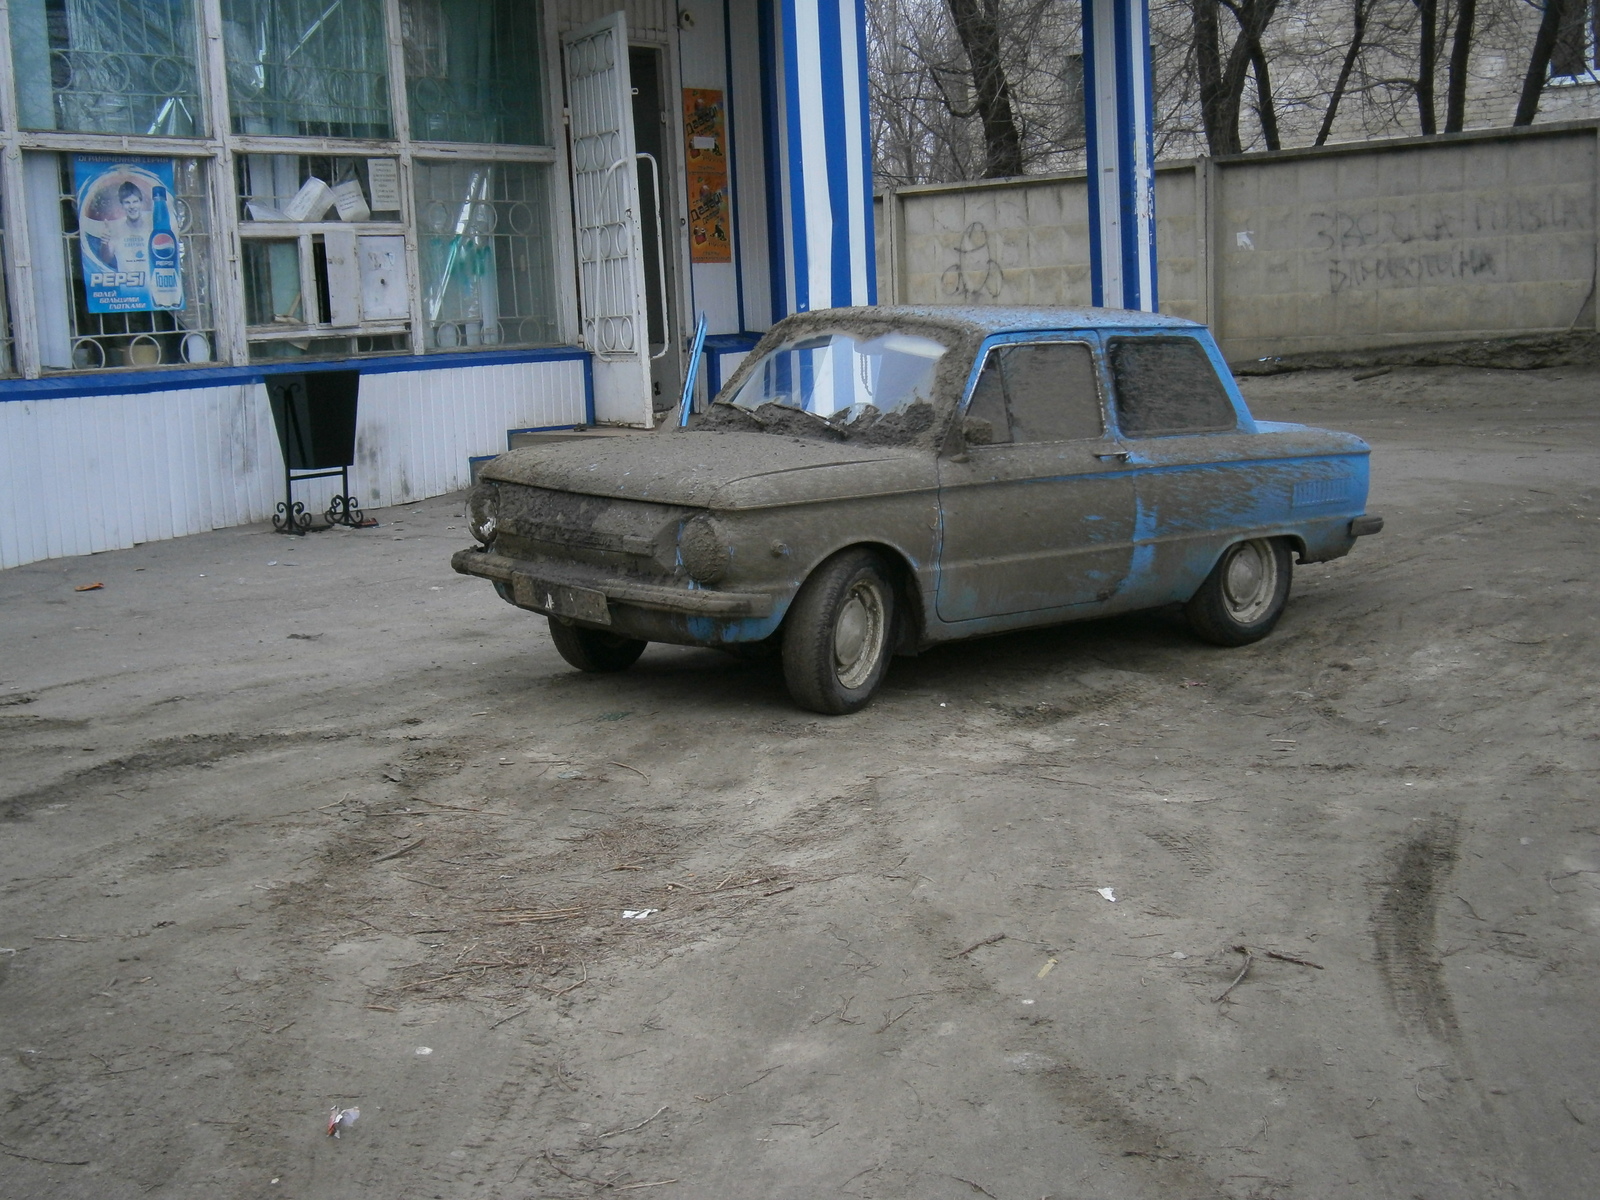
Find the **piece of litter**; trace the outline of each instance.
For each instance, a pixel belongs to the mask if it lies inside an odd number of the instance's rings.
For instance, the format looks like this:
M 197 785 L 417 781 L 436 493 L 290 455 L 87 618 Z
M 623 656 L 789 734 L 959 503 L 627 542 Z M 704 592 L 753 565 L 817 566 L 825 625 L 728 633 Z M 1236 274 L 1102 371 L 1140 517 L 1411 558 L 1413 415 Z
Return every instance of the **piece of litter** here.
M 1034 1005 L 1036 1002 L 1032 999 L 1024 999 L 1020 1001 L 1024 1005 Z
M 271 560 L 266 564 L 269 566 L 274 566 L 278 565 L 278 560 Z M 276 1182 L 276 1180 L 273 1181 Z
M 1105 887 L 1095 889 L 1104 899 L 1110 902 L 1116 902 L 1116 897 L 1114 893 L 1114 889 L 1109 887 Z
M 642 920 L 659 911 L 659 909 L 645 909 L 641 910 L 624 910 L 622 914 L 623 919 L 629 919 Z
M 360 1109 L 355 1107 L 342 1109 L 334 1105 L 331 1111 L 327 1129 L 328 1136 L 339 1138 L 342 1130 L 350 1127 L 360 1117 Z
M 1059 962 L 1056 958 L 1050 957 L 1036 974 L 1036 978 L 1041 980 L 1047 976 Z
M 1183 952 L 1179 951 L 1175 951 L 1169 956 L 1173 959 L 1178 960 L 1185 960 L 1188 956 Z
M 426 1046 L 418 1046 L 415 1050 L 415 1054 L 418 1056 L 427 1056 L 433 1054 L 433 1048 Z
M 1187 680 L 1183 682 L 1182 686 L 1187 688 L 1200 687 L 1208 686 L 1204 681 L 1195 680 Z
M 87 584 L 74 587 L 74 592 L 85 592 L 103 589 L 104 585 L 101 581 Z

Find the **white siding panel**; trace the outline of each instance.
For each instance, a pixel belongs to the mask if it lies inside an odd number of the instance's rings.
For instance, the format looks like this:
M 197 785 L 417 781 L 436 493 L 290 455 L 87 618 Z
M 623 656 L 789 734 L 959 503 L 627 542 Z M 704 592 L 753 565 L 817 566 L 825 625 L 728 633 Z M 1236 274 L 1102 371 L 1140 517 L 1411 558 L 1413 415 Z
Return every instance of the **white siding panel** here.
M 0 402 L 0 568 L 47 558 L 89 553 L 269 518 L 282 497 L 282 460 L 264 384 L 241 384 L 143 394 L 30 399 Z M 583 362 L 569 360 L 371 374 L 362 377 L 355 466 L 351 470 L 352 490 L 363 507 L 384 507 L 464 488 L 470 480 L 469 458 L 504 452 L 508 429 L 579 424 L 586 419 Z M 297 485 L 296 495 L 312 513 L 324 510 L 338 487 L 334 478 Z

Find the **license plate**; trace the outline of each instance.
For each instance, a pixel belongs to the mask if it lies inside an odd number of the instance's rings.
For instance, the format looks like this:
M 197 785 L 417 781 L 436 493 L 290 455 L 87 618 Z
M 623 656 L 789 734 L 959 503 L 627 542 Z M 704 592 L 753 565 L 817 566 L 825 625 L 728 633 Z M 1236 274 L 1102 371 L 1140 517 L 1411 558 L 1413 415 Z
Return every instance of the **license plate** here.
M 595 624 L 609 625 L 611 621 L 606 595 L 598 590 L 549 583 L 524 574 L 515 574 L 513 578 L 515 604 L 554 615 Z

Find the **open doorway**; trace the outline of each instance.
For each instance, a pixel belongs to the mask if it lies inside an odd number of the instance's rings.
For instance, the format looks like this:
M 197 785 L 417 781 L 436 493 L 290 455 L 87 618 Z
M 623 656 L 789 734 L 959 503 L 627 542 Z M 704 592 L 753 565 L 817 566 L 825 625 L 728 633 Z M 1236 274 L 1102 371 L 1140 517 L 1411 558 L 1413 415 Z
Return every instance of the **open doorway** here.
M 679 326 L 677 245 L 679 230 L 674 200 L 678 187 L 665 86 L 665 55 L 659 46 L 635 45 L 629 47 L 634 133 L 636 143 L 641 233 L 651 361 L 652 408 L 659 414 L 675 406 L 682 388 L 683 331 Z

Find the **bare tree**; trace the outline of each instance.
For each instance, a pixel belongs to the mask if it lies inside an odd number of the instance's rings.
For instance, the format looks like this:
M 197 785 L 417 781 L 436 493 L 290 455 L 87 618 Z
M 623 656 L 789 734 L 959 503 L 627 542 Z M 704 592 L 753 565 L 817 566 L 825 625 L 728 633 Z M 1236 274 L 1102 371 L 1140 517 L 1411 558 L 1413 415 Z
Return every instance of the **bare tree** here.
M 968 58 L 974 83 L 974 106 L 972 112 L 952 115 L 971 115 L 974 111 L 981 119 L 986 150 L 984 177 L 999 177 L 1023 174 L 1021 139 L 1014 116 L 1001 52 L 997 0 L 947 0 L 956 30 Z
M 1330 133 L 1352 72 L 1363 46 L 1368 12 L 1368 0 L 1354 0 L 1354 7 L 1351 39 L 1346 49 L 1338 76 L 1331 93 L 1314 144 L 1320 146 L 1325 144 Z
M 1459 0 L 1449 66 L 1444 133 L 1460 132 L 1464 127 L 1469 64 L 1477 12 L 1477 0 Z
M 1572 0 L 1546 0 L 1542 17 L 1536 34 L 1513 123 L 1518 126 L 1531 124 L 1537 113 L 1542 92 L 1549 72 L 1552 55 L 1556 48 L 1565 8 Z
M 1213 155 L 1240 153 L 1242 149 L 1239 124 L 1242 95 L 1253 56 L 1260 53 L 1260 39 L 1276 8 L 1277 0 L 1192 0 L 1192 9 L 1200 105 L 1207 145 Z M 1223 56 L 1220 7 L 1226 7 L 1237 29 L 1231 47 Z

